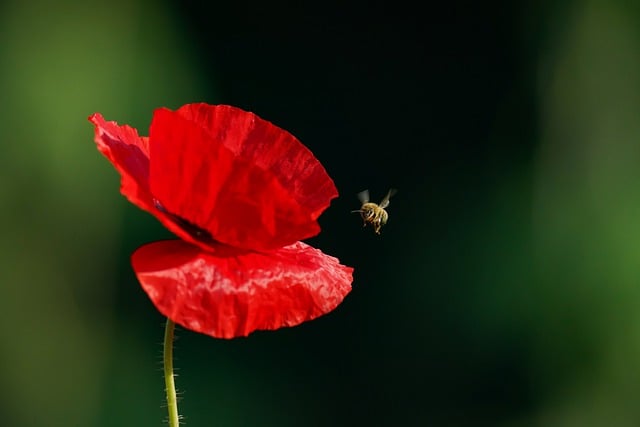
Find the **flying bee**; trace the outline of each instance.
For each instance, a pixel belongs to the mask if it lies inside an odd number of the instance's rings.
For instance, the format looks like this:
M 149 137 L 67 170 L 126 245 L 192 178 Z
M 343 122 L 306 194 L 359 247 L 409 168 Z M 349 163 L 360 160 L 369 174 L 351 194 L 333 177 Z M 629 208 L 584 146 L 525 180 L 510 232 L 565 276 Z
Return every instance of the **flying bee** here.
M 392 188 L 382 200 L 379 204 L 373 203 L 369 201 L 369 194 L 368 189 L 358 193 L 358 197 L 362 204 L 360 209 L 352 211 L 352 213 L 359 212 L 364 222 L 363 227 L 369 224 L 373 227 L 375 233 L 380 235 L 381 228 L 388 222 L 388 214 L 385 209 L 389 204 L 390 198 L 398 191 Z

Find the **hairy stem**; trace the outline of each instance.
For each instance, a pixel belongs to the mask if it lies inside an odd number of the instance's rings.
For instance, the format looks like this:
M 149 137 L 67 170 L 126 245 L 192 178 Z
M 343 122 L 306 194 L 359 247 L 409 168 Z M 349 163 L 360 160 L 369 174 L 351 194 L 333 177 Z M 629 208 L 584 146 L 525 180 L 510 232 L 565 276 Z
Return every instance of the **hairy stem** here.
M 168 412 L 168 417 L 169 427 L 179 427 L 179 419 L 175 383 L 173 369 L 173 346 L 175 323 L 167 317 L 165 331 L 163 356 L 166 393 Z

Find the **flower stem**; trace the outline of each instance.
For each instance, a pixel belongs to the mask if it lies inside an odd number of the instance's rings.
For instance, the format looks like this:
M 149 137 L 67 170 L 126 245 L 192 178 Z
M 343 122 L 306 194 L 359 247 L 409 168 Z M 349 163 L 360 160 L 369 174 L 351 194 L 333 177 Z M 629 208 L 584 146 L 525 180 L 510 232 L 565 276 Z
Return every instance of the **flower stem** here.
M 163 355 L 164 363 L 164 372 L 168 413 L 168 417 L 169 427 L 179 427 L 179 418 L 177 405 L 177 401 L 173 368 L 173 346 L 175 323 L 167 317 L 167 320 L 165 330 Z

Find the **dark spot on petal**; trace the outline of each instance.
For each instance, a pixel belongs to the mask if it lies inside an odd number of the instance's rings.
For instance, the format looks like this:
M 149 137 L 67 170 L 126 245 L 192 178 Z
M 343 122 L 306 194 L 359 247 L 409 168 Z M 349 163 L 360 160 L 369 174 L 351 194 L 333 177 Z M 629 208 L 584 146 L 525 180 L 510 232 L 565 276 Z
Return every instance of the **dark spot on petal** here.
M 160 201 L 154 198 L 153 200 L 155 208 L 157 209 L 168 217 L 178 226 L 193 238 L 198 241 L 209 245 L 218 243 L 207 230 L 203 229 L 176 215 L 170 212 L 162 205 Z

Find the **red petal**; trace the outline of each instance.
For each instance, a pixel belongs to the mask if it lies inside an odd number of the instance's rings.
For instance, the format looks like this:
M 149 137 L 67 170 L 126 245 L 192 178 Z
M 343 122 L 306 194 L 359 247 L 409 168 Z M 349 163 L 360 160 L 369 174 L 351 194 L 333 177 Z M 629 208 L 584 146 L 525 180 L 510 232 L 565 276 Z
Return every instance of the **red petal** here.
M 210 233 L 215 240 L 236 247 L 259 250 L 274 249 L 317 234 L 320 230 L 316 220 L 337 194 L 334 184 L 314 155 L 290 134 L 253 114 L 233 107 L 190 104 L 175 112 L 165 109 L 156 110 L 151 127 L 150 144 L 151 157 L 150 183 L 153 194 L 169 212 Z
M 187 119 L 203 126 L 212 138 L 221 142 L 236 155 L 265 170 L 271 171 L 297 202 L 312 212 L 315 220 L 329 206 L 330 200 L 338 196 L 336 187 L 324 168 L 309 149 L 290 133 L 251 113 L 232 106 L 224 105 L 214 106 L 202 103 L 185 105 L 176 111 Z
M 149 187 L 149 161 L 148 138 L 140 137 L 135 129 L 128 126 L 120 126 L 115 122 L 106 122 L 101 114 L 95 113 L 88 118 L 95 126 L 95 141 L 100 152 L 108 158 L 121 175 L 121 193 L 132 203 L 145 210 L 153 210 L 153 202 Z
M 337 259 L 301 242 L 265 254 L 244 251 L 221 245 L 216 248 L 216 253 L 203 252 L 197 247 L 178 240 L 151 243 L 141 247 L 132 256 L 133 267 L 142 286 L 160 312 L 185 328 L 220 338 L 230 338 L 247 335 L 256 330 L 268 330 L 297 325 L 329 312 L 339 305 L 351 289 L 352 268 L 341 265 Z

